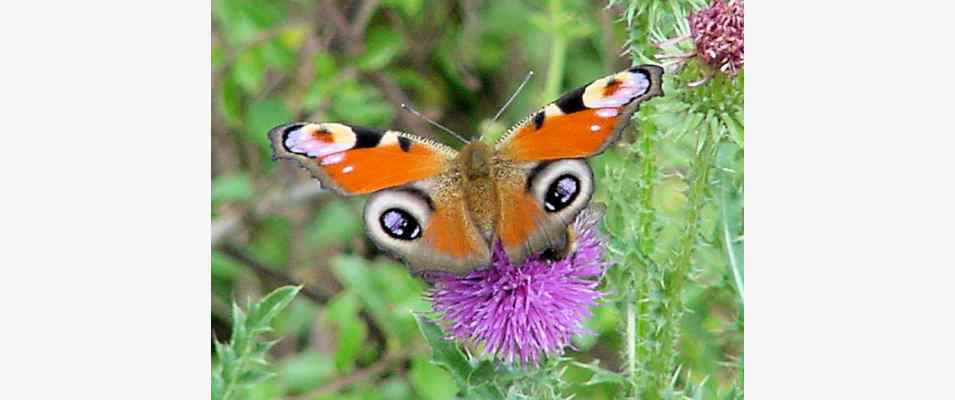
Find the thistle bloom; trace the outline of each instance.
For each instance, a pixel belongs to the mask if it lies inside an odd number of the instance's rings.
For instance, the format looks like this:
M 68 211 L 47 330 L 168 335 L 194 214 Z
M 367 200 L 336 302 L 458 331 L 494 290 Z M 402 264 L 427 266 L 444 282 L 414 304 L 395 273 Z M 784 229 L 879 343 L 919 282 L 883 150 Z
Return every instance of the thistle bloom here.
M 500 244 L 496 245 L 489 268 L 472 271 L 465 276 L 437 275 L 432 277 L 435 287 L 431 294 L 434 309 L 445 323 L 446 329 L 454 339 L 482 344 L 483 352 L 508 363 L 537 364 L 542 353 L 546 355 L 560 354 L 575 334 L 593 334 L 582 325 L 583 320 L 591 315 L 590 309 L 603 294 L 596 289 L 610 263 L 604 260 L 606 241 L 596 226 L 603 213 L 588 207 L 580 213 L 573 224 L 575 236 L 572 250 L 562 259 L 550 260 L 537 253 L 518 265 L 511 264 Z
M 695 44 L 697 54 L 703 62 L 718 70 L 733 76 L 742 67 L 744 51 L 743 6 L 741 0 L 730 0 L 729 5 L 720 0 L 714 0 L 710 7 L 698 11 L 688 17 L 688 21 L 692 38 Z

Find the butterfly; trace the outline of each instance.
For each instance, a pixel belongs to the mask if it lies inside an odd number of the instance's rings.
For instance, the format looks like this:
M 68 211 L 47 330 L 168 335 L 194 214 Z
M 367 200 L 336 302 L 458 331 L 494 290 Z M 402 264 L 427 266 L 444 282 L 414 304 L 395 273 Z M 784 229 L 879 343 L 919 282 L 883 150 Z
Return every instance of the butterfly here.
M 514 264 L 537 252 L 561 248 L 567 244 L 568 226 L 588 203 L 595 190 L 594 176 L 585 159 L 601 153 L 618 139 L 643 100 L 662 95 L 662 67 L 643 64 L 594 81 L 565 94 L 515 125 L 493 145 L 474 139 L 459 150 L 427 138 L 392 130 L 383 130 L 338 123 L 293 122 L 277 126 L 268 132 L 275 158 L 295 160 L 325 186 L 345 195 L 370 194 L 362 211 L 366 233 L 379 248 L 402 259 L 415 273 L 442 271 L 460 275 L 489 264 L 494 247 L 498 241 Z

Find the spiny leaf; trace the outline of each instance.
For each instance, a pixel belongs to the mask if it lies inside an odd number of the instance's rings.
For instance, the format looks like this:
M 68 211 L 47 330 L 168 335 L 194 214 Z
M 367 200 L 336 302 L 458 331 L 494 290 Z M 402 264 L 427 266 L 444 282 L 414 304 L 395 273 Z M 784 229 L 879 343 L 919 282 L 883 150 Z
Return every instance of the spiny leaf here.
M 484 359 L 478 366 L 471 371 L 467 377 L 467 382 L 469 386 L 478 386 L 484 384 L 493 382 L 496 373 L 496 369 L 492 362 Z
M 227 344 L 215 340 L 214 345 L 219 363 L 213 374 L 213 400 L 228 400 L 237 394 L 242 389 L 269 379 L 273 374 L 265 369 L 268 364 L 264 357 L 266 351 L 276 342 L 261 339 L 260 334 L 270 330 L 270 322 L 278 313 L 290 303 L 301 287 L 286 286 L 275 290 L 258 302 L 248 304 L 248 315 L 234 302 L 232 306 L 232 336 Z
M 245 347 L 248 335 L 248 331 L 246 321 L 246 315 L 237 304 L 233 303 L 232 307 L 233 321 L 233 326 L 231 339 L 229 344 L 233 349 L 237 349 L 240 354 Z
M 254 327 L 268 325 L 275 316 L 291 302 L 303 286 L 285 286 L 275 290 L 269 294 L 258 303 L 255 308 L 255 313 L 251 313 L 248 318 L 249 325 Z
M 467 383 L 468 378 L 472 371 L 472 368 L 467 358 L 453 342 L 446 340 L 440 327 L 425 315 L 415 313 L 414 316 L 420 330 L 433 351 L 432 362 L 438 365 L 445 367 L 452 375 L 461 387 Z

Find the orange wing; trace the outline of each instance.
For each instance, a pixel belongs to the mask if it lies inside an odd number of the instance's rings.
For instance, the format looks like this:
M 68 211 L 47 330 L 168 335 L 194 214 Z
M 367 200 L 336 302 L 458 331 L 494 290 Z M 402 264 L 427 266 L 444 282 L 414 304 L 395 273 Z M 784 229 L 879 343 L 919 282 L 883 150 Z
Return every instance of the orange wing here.
M 563 247 L 567 234 L 567 226 L 589 202 L 594 190 L 593 174 L 586 161 L 578 159 L 566 159 L 554 161 L 536 161 L 524 162 L 502 175 L 510 178 L 497 181 L 499 204 L 499 218 L 497 222 L 497 236 L 512 263 L 520 262 L 529 255 L 548 249 L 558 249 Z
M 504 187 L 499 194 L 502 203 L 508 206 L 501 207 L 497 233 L 503 247 L 510 258 L 514 261 L 521 260 L 533 251 L 550 245 L 551 239 L 544 237 L 545 242 L 539 243 L 531 243 L 532 237 L 536 236 L 540 228 L 539 222 L 545 217 L 544 212 L 531 195 L 521 190 Z
M 455 157 L 456 151 L 442 144 L 397 131 L 387 131 L 335 123 L 291 123 L 272 128 L 269 135 L 275 157 L 296 160 L 324 185 L 344 194 L 363 194 L 401 185 L 435 176 L 445 170 L 450 160 Z
M 663 68 L 653 65 L 643 65 L 602 78 L 568 93 L 518 124 L 498 142 L 496 148 L 501 157 L 521 161 L 587 157 L 600 153 L 619 138 L 620 134 L 642 101 L 663 94 L 661 87 Z
M 418 253 L 416 258 L 422 258 L 443 270 L 458 274 L 466 273 L 478 266 L 487 266 L 490 262 L 490 248 L 480 232 L 467 215 L 466 206 L 462 198 L 448 201 L 438 201 L 438 207 L 432 214 L 423 235 L 423 243 L 428 246 L 428 251 Z M 410 264 L 413 270 L 418 269 L 413 260 Z

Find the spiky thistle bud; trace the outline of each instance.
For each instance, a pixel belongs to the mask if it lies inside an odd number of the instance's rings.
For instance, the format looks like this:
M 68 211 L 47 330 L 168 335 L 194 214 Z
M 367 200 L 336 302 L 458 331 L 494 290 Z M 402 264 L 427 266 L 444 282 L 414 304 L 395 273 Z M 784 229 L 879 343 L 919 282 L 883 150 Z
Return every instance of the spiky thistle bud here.
M 744 57 L 744 14 L 742 0 L 730 0 L 728 4 L 720 0 L 714 0 L 710 7 L 702 9 L 690 15 L 688 19 L 691 35 L 696 47 L 696 54 L 705 63 L 715 69 L 734 76 L 742 66 Z

